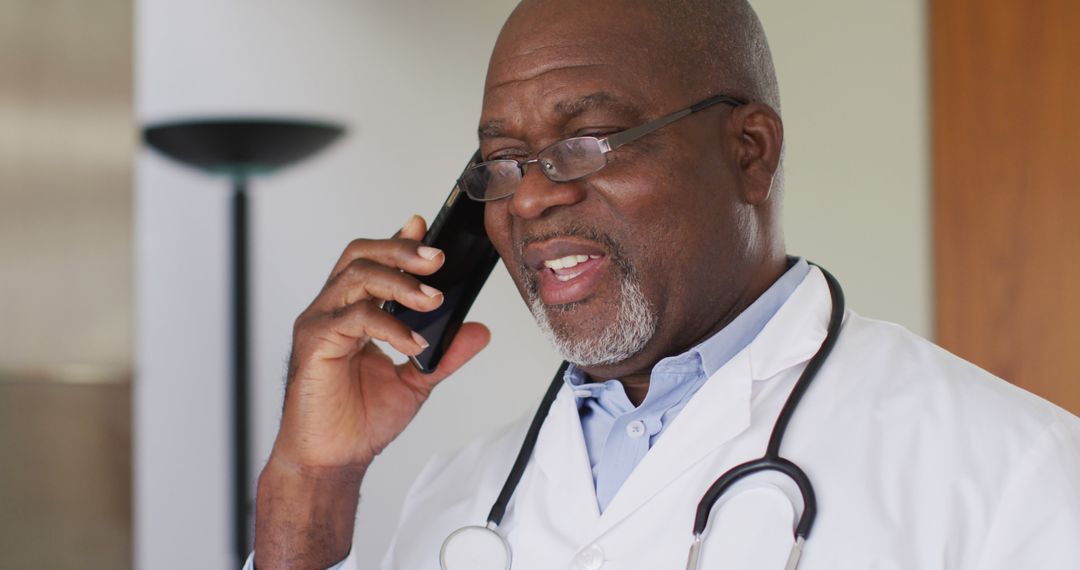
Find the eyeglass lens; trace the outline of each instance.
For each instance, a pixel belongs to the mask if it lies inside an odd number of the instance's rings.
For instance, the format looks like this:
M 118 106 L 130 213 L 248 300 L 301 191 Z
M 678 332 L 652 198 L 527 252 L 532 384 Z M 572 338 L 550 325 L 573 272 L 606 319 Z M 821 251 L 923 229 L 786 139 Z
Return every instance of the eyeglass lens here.
M 473 199 L 484 201 L 493 200 L 514 194 L 520 184 L 525 170 L 531 162 L 536 162 L 545 176 L 555 182 L 564 182 L 577 179 L 602 169 L 606 164 L 605 152 L 599 139 L 592 137 L 578 137 L 556 142 L 539 153 L 536 160 L 520 163 L 514 160 L 496 160 L 479 164 L 466 171 L 459 182 L 465 192 Z

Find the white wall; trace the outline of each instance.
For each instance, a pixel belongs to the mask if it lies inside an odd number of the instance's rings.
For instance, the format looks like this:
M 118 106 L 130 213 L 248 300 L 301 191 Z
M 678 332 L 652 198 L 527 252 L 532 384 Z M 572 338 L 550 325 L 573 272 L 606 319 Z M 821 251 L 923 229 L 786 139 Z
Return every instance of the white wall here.
M 345 121 L 351 130 L 347 138 L 310 162 L 253 186 L 253 282 L 256 466 L 266 459 L 276 428 L 292 321 L 317 292 L 342 247 L 354 236 L 388 236 L 414 211 L 430 217 L 473 146 L 486 58 L 512 0 L 431 3 L 420 0 L 288 3 L 140 0 L 137 4 L 137 109 L 141 121 L 214 114 L 297 114 Z M 844 281 L 854 304 L 865 313 L 897 320 L 925 334 L 929 328 L 923 47 L 922 13 L 916 2 L 879 0 L 871 10 L 857 0 L 757 0 L 778 58 L 789 138 L 786 224 L 792 251 L 822 261 Z M 137 210 L 136 562 L 139 568 L 229 568 L 227 292 L 225 182 L 204 177 L 143 151 L 136 164 Z M 558 363 L 539 335 L 501 267 L 472 314 L 492 327 L 496 338 L 486 352 L 438 390 L 419 417 L 372 469 L 363 489 L 357 547 L 365 567 L 373 567 L 391 532 L 401 498 L 417 469 L 433 450 L 456 446 L 478 432 L 528 412 Z

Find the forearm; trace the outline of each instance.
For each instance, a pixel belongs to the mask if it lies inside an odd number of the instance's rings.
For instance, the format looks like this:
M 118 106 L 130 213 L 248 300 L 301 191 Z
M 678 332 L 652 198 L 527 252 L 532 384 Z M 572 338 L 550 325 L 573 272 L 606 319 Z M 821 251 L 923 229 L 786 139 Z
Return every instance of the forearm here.
M 260 475 L 256 500 L 255 565 L 258 570 L 295 569 L 325 569 L 341 561 L 350 552 L 360 485 L 367 467 L 331 468 L 303 468 L 288 464 L 272 457 Z

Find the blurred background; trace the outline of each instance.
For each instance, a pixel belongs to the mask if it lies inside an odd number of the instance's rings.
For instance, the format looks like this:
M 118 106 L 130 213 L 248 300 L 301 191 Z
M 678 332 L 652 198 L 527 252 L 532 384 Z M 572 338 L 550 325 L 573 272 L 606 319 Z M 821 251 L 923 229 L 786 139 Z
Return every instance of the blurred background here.
M 343 247 L 352 237 L 391 235 L 413 212 L 431 218 L 473 148 L 487 56 L 513 0 L 262 2 L 250 0 L 0 0 L 0 568 L 238 568 L 233 532 L 230 231 L 230 184 L 149 151 L 139 132 L 148 125 L 202 118 L 290 117 L 339 123 L 348 130 L 342 138 L 304 162 L 249 185 L 250 481 L 252 485 L 275 437 L 293 320 L 318 291 Z M 844 282 L 851 306 L 864 315 L 894 321 L 1075 412 L 1080 412 L 1080 232 L 1074 163 L 1080 155 L 1080 34 L 1080 8 L 1070 0 L 753 0 L 769 34 L 781 84 L 787 144 L 784 222 L 789 250 L 824 264 Z M 437 391 L 416 420 L 371 470 L 363 488 L 355 546 L 364 568 L 375 568 L 397 522 L 402 497 L 428 456 L 530 412 L 558 363 L 499 266 L 471 314 L 494 331 L 493 345 Z

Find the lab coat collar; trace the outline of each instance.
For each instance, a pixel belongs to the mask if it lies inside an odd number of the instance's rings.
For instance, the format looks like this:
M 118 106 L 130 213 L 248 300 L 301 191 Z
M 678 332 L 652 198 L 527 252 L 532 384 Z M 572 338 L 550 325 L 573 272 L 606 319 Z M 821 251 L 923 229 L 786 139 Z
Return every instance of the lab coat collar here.
M 810 272 L 773 318 L 763 329 L 747 349 L 750 357 L 751 377 L 755 380 L 763 380 L 771 378 L 782 371 L 806 361 L 819 349 L 826 336 L 831 310 L 831 298 L 825 277 L 817 266 L 811 266 Z
M 560 485 L 574 511 L 564 519 L 576 526 L 580 536 L 598 536 L 631 514 L 679 476 L 718 448 L 728 443 L 751 425 L 753 382 L 769 379 L 789 368 L 805 362 L 816 352 L 826 334 L 830 308 L 828 288 L 821 272 L 815 267 L 748 347 L 736 355 L 710 377 L 631 474 L 602 515 L 597 508 L 593 482 L 573 392 L 565 385 L 560 392 L 542 429 L 535 452 L 537 463 L 553 484 Z M 747 448 L 733 449 L 725 463 L 728 467 L 765 451 Z

